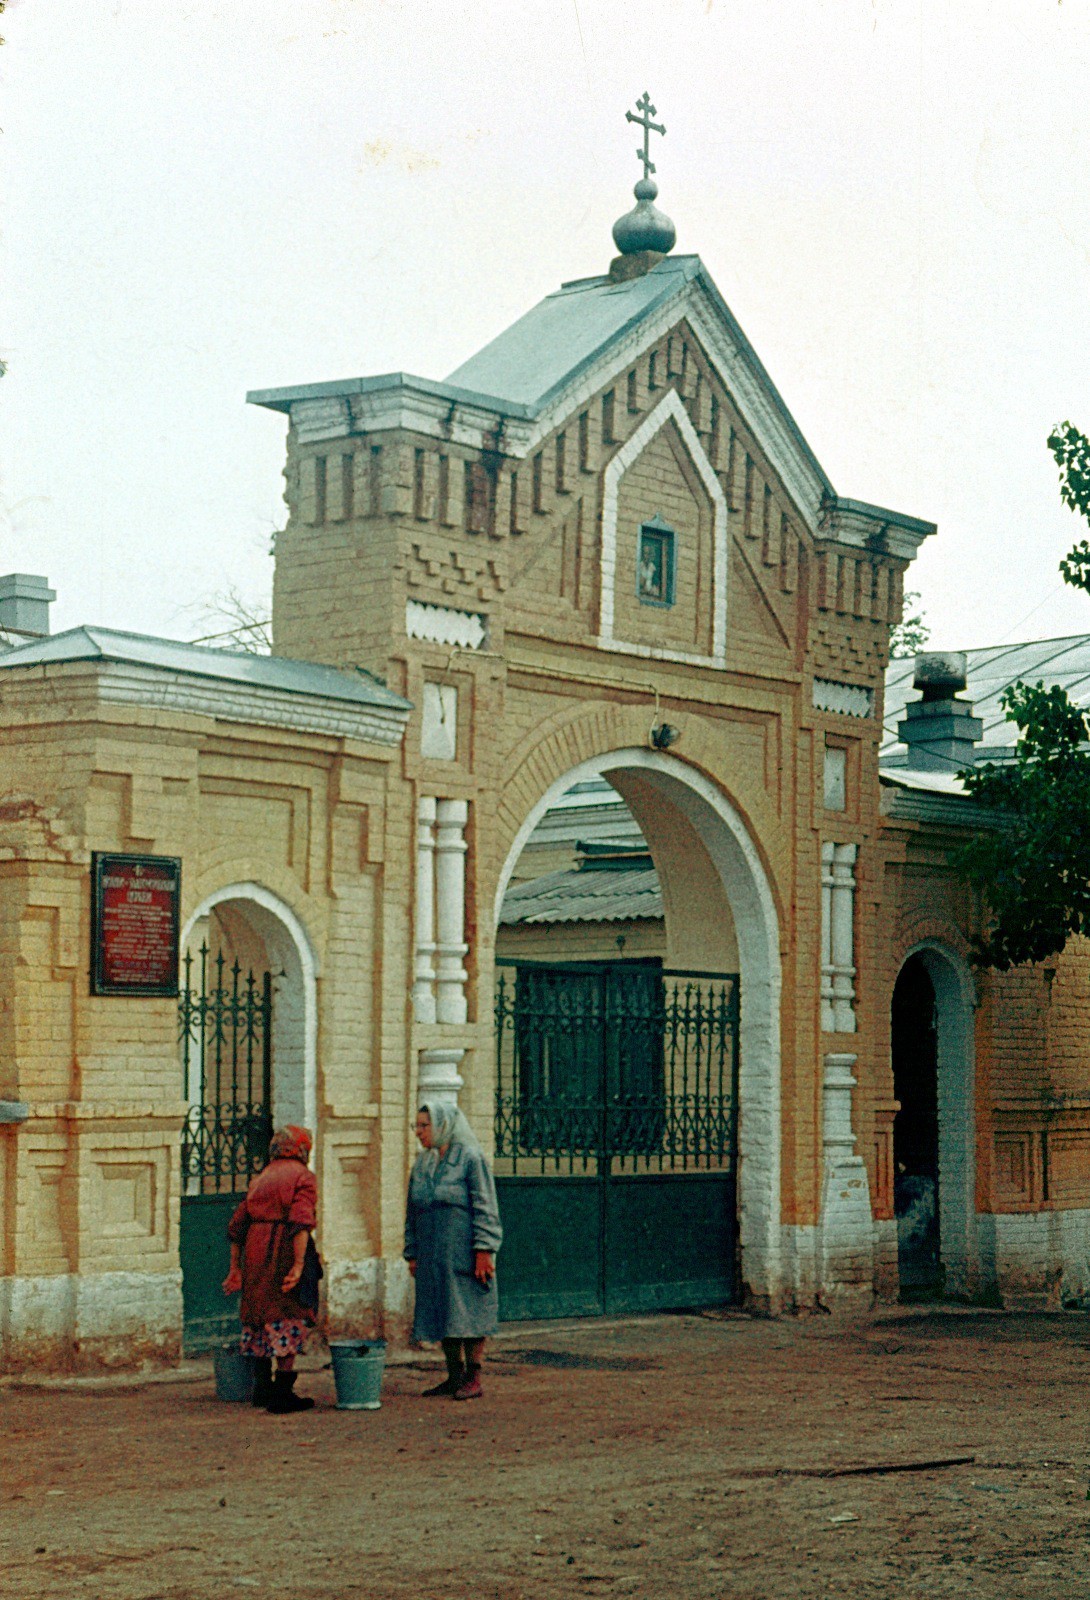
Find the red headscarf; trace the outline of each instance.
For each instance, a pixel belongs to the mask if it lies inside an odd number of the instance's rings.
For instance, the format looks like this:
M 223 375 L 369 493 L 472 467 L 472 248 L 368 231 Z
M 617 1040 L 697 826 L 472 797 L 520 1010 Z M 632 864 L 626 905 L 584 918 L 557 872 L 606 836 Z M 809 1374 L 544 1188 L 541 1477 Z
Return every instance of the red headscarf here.
M 287 1125 L 273 1133 L 269 1147 L 269 1159 L 294 1159 L 307 1163 L 312 1149 L 313 1141 L 311 1133 L 306 1128 L 295 1125 Z

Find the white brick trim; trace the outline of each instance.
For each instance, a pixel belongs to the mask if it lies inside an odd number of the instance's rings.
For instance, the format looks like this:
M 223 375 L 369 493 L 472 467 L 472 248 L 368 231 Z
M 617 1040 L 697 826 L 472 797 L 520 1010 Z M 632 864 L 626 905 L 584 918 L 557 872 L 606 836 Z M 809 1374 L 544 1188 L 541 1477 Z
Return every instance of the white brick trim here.
M 820 1292 L 826 1302 L 855 1298 L 869 1304 L 874 1285 L 874 1233 L 868 1176 L 864 1161 L 857 1151 L 852 1122 L 853 1091 L 859 1084 L 852 1071 L 858 1061 L 855 1053 L 831 1052 L 824 1055 L 822 1132 L 823 1154 L 823 1178 L 821 1212 Z
M 257 907 L 259 914 L 254 920 L 255 931 L 265 940 L 270 956 L 282 965 L 289 988 L 289 1006 L 294 1003 L 296 1016 L 301 1005 L 302 1061 L 299 1083 L 285 1083 L 274 1076 L 274 1117 L 281 1122 L 300 1119 L 317 1136 L 317 1051 L 318 1033 L 317 988 L 318 963 L 309 936 L 293 909 L 264 886 L 254 882 L 235 882 L 208 894 L 191 913 L 183 927 L 181 943 L 184 950 L 196 923 L 223 902 L 241 902 L 243 906 Z M 291 986 L 297 989 L 296 995 L 290 995 Z M 278 1059 L 274 1040 L 274 1062 Z M 285 1021 L 293 1015 L 289 1008 Z
M 824 1033 L 852 1033 L 856 1031 L 855 1000 L 854 927 L 855 867 L 858 850 L 857 844 L 824 842 L 821 851 L 821 950 L 822 954 L 820 1000 L 821 1028 Z
M 132 1363 L 154 1352 L 175 1356 L 180 1346 L 182 1327 L 182 1276 L 179 1268 L 165 1271 L 88 1271 L 42 1276 L 16 1275 L 0 1277 L 0 1356 L 9 1367 L 65 1365 L 75 1349 L 84 1365 Z
M 1085 1308 L 1090 1299 L 1090 1209 L 1083 1207 L 1060 1210 L 1014 1213 L 979 1214 L 976 1219 L 981 1260 L 981 1282 L 988 1287 L 998 1287 L 1005 1304 L 1015 1307 L 1024 1296 L 1028 1304 L 1058 1309 L 1061 1304 L 1074 1302 Z
M 974 1018 L 975 990 L 971 971 L 963 957 L 938 940 L 925 940 L 912 945 L 903 955 L 901 966 L 913 955 L 921 956 L 935 991 L 938 1056 L 937 1066 L 940 1254 L 945 1271 L 946 1292 L 956 1294 L 975 1292 L 978 1276 L 975 1200 L 975 1041 Z
M 512 843 L 498 881 L 493 908 L 494 927 L 498 924 L 504 894 L 522 849 L 539 821 L 573 784 L 616 771 L 635 770 L 689 821 L 720 875 L 734 921 L 738 944 L 741 1001 L 738 1207 L 743 1281 L 749 1293 L 778 1310 L 795 1292 L 785 1281 L 781 1256 L 781 1049 L 780 1018 L 782 978 L 778 918 L 773 894 L 759 854 L 740 814 L 713 781 L 675 757 L 642 748 L 627 748 L 592 757 L 558 778 L 533 806 Z
M 812 687 L 812 703 L 815 710 L 857 718 L 870 718 L 874 709 L 874 690 L 868 687 L 815 678 Z
M 727 504 L 725 494 L 676 389 L 670 390 L 607 465 L 604 476 L 600 573 L 600 602 L 598 647 L 602 649 L 701 666 L 721 666 L 725 663 L 728 553 L 727 528 Z M 622 478 L 664 426 L 673 420 L 714 507 L 712 609 L 713 627 L 712 654 L 708 656 L 618 640 L 614 636 L 615 593 L 617 558 L 619 489 Z
M 478 650 L 485 641 L 487 630 L 485 617 L 479 614 L 410 599 L 406 603 L 405 627 L 408 638 L 471 650 Z

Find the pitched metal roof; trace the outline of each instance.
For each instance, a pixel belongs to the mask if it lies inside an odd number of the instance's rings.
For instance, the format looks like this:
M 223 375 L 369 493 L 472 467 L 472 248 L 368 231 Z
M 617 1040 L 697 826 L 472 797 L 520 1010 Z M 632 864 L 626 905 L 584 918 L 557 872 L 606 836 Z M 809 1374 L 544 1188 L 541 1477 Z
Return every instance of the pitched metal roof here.
M 446 383 L 516 402 L 535 412 L 543 408 L 555 392 L 589 366 L 615 342 L 700 274 L 702 265 L 695 254 L 666 258 L 643 276 L 616 283 L 605 276 L 570 281 L 537 304 L 446 377 Z
M 615 347 L 622 349 L 637 329 L 677 300 L 680 318 L 697 287 L 721 328 L 742 389 L 749 390 L 747 403 L 766 415 L 762 439 L 778 472 L 788 460 L 800 468 L 795 492 L 826 535 L 854 544 L 881 542 L 911 558 L 922 539 L 935 531 L 934 523 L 838 496 L 779 392 L 698 255 L 667 255 L 641 276 L 616 282 L 606 275 L 573 281 L 547 296 L 439 383 L 401 373 L 250 391 L 247 401 L 289 414 L 306 439 L 344 436 L 360 421 L 351 417 L 354 396 L 374 428 L 409 427 L 449 439 L 454 408 L 478 413 L 472 427 L 464 413 L 460 417 L 469 444 L 489 422 L 488 413 L 528 426 L 530 435 L 591 369 L 606 363 Z
M 629 868 L 619 866 L 600 871 L 562 870 L 510 887 L 505 894 L 500 919 L 502 925 L 645 920 L 661 920 L 664 915 L 660 886 L 655 868 L 646 866 Z
M 1019 680 L 1061 685 L 1078 706 L 1090 708 L 1090 634 L 987 647 L 966 651 L 967 687 L 963 693 L 985 725 L 977 749 L 989 755 L 1014 749 L 1019 732 L 1005 714 L 999 700 L 1004 690 Z M 885 688 L 884 737 L 880 760 L 894 771 L 906 748 L 897 738 L 897 724 L 904 716 L 906 703 L 917 696 L 913 688 L 914 660 L 910 657 L 892 661 L 886 671 Z
M 406 712 L 411 704 L 362 672 L 349 672 L 318 663 L 191 644 L 183 642 L 85 625 L 0 653 L 0 670 L 94 660 L 128 664 L 224 681 L 232 684 Z
M 699 277 L 731 329 L 733 337 L 780 408 L 814 469 L 832 490 L 747 340 L 696 255 L 669 256 L 642 276 L 616 283 L 605 276 L 570 281 L 549 295 L 438 383 L 403 372 L 250 391 L 248 402 L 288 412 L 294 402 L 373 393 L 402 388 L 438 399 L 486 407 L 515 417 L 532 418 L 616 342 Z

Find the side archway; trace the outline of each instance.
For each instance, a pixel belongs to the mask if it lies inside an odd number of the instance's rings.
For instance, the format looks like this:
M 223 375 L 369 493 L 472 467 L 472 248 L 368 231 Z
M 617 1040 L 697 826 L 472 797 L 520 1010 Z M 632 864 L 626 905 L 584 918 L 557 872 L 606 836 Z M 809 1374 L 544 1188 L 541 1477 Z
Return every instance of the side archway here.
M 201 922 L 216 913 L 229 933 L 239 942 L 247 933 L 262 950 L 273 971 L 277 974 L 273 1015 L 273 1121 L 301 1123 L 316 1132 L 317 1100 L 317 960 L 307 932 L 293 909 L 266 887 L 254 882 L 235 882 L 207 894 L 189 916 L 183 928 L 182 945 L 187 946 Z
M 904 953 L 898 972 L 899 977 L 914 959 L 928 976 L 934 997 L 934 1010 L 938 1191 L 938 1239 L 945 1294 L 960 1298 L 972 1293 L 978 1284 L 975 1191 L 975 985 L 967 960 L 949 942 L 935 938 L 924 938 L 911 945 Z
M 493 925 L 497 927 L 505 892 L 521 851 L 544 815 L 575 783 L 604 776 L 625 795 L 639 823 L 641 809 L 652 796 L 672 811 L 699 843 L 716 872 L 729 905 L 737 941 L 741 1000 L 739 1042 L 739 1234 L 742 1282 L 751 1298 L 777 1306 L 782 1297 L 780 1254 L 781 1116 L 780 1008 L 781 978 L 779 919 L 771 884 L 744 820 L 719 787 L 702 772 L 669 755 L 639 747 L 620 749 L 594 756 L 562 774 L 537 799 L 512 840 L 498 879 L 493 909 Z

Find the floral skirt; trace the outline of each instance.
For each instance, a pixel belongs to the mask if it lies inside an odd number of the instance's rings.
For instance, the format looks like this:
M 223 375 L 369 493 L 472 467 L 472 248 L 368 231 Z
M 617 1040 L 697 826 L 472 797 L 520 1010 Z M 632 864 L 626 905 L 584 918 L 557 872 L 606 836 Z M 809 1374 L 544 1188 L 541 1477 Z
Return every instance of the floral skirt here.
M 242 1326 L 241 1347 L 242 1354 L 258 1358 L 283 1358 L 296 1355 L 304 1348 L 308 1325 L 304 1320 L 284 1318 L 268 1323 L 261 1327 Z

